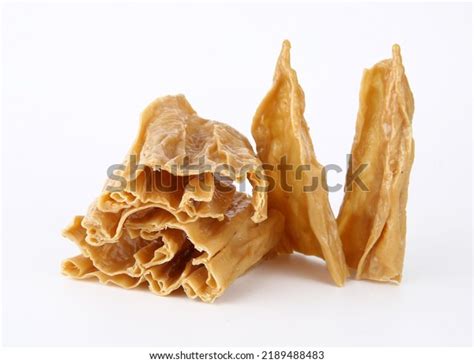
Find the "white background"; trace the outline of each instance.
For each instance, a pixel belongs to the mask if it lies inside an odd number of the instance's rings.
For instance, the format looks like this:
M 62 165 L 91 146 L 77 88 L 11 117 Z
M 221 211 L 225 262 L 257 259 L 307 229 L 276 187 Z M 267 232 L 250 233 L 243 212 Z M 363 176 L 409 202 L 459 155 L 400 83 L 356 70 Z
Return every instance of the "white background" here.
M 471 5 L 374 5 L 146 5 L 8 5 L 3 8 L 2 31 L 3 104 L 2 113 L 2 275 L 3 291 L 2 332 L 5 345 L 222 346 L 248 346 L 469 345 L 472 337 L 472 262 L 471 57 Z M 61 260 L 78 252 L 74 245 L 59 235 L 75 214 L 82 214 L 101 189 L 108 165 L 122 161 L 137 131 L 139 113 L 154 97 L 183 92 L 201 116 L 229 123 L 250 138 L 250 124 L 255 109 L 271 85 L 274 66 L 283 38 L 292 40 L 292 61 L 306 94 L 307 117 L 319 161 L 343 165 L 352 143 L 362 69 L 390 56 L 392 43 L 399 42 L 416 104 L 413 126 L 417 152 L 410 185 L 406 265 L 401 286 L 350 280 L 344 288 L 334 287 L 322 262 L 296 255 L 264 262 L 239 279 L 213 305 L 192 301 L 181 295 L 163 298 L 144 290 L 128 291 L 91 282 L 69 280 L 58 273 Z M 330 195 L 336 213 L 342 196 L 341 192 Z M 332 181 L 343 183 L 343 173 L 334 176 Z

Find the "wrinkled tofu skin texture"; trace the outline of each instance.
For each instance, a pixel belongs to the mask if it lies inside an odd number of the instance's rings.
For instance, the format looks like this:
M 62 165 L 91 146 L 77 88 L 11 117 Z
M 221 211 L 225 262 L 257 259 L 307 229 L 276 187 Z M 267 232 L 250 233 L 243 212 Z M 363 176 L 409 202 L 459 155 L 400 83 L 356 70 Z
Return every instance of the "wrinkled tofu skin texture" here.
M 257 148 L 257 154 L 263 163 L 275 166 L 273 171 L 267 169 L 267 173 L 275 182 L 275 188 L 268 193 L 269 208 L 278 209 L 285 217 L 285 227 L 281 241 L 277 248 L 277 252 L 288 253 L 295 251 L 324 258 L 334 282 L 339 286 L 343 285 L 348 272 L 345 262 L 341 241 L 338 234 L 336 222 L 329 203 L 327 192 L 321 185 L 322 167 L 316 159 L 307 124 L 304 118 L 305 100 L 303 91 L 298 82 L 297 76 L 290 64 L 290 43 L 285 40 L 276 67 L 272 87 L 259 106 L 253 119 L 252 132 Z M 292 192 L 285 191 L 282 187 L 282 173 L 275 169 L 283 156 L 288 164 L 294 168 L 286 173 L 286 183 L 293 188 Z M 318 177 L 319 184 L 315 190 L 307 192 L 303 187 L 312 185 L 313 177 Z M 309 170 L 303 171 L 297 179 L 296 168 L 301 165 L 309 166 Z
M 252 218 L 255 223 L 266 220 L 267 202 L 267 195 L 263 190 L 266 183 L 263 174 L 258 176 L 258 171 L 261 167 L 261 163 L 254 153 L 250 144 L 246 138 L 230 126 L 219 122 L 207 120 L 199 117 L 183 95 L 160 98 L 151 103 L 142 113 L 139 134 L 124 161 L 125 169 L 115 174 L 127 178 L 128 185 L 123 192 L 104 192 L 98 202 L 101 209 L 105 211 L 115 211 L 138 199 L 145 200 L 149 197 L 145 192 L 139 189 L 135 192 L 129 190 L 135 179 L 131 174 L 130 156 L 136 157 L 136 163 L 154 168 L 159 165 L 160 170 L 177 176 L 190 175 L 198 175 L 205 172 L 214 173 L 219 167 L 219 174 L 240 182 L 247 177 L 253 187 L 252 200 L 254 211 Z M 108 180 L 104 189 L 117 186 L 116 180 Z M 137 180 L 143 177 L 143 170 L 139 169 L 135 175 Z M 220 168 L 223 164 L 232 168 L 233 172 L 228 172 L 228 168 Z M 205 165 L 205 170 L 197 169 L 198 165 Z
M 251 220 L 252 209 L 249 197 L 239 193 L 222 221 L 210 218 L 201 218 L 191 222 L 183 223 L 179 222 L 174 215 L 164 209 L 153 207 L 139 217 L 126 219 L 125 226 L 117 239 L 100 246 L 92 246 L 86 242 L 86 229 L 82 226 L 83 216 L 76 217 L 71 225 L 64 230 L 64 235 L 76 243 L 83 254 L 66 260 L 62 264 L 62 272 L 71 277 L 80 279 L 94 277 L 103 283 L 112 283 L 125 288 L 133 288 L 143 283 L 148 285 L 150 290 L 159 295 L 167 295 L 181 287 L 190 298 L 198 297 L 207 302 L 213 302 L 238 277 L 260 260 L 274 247 L 282 231 L 283 217 L 279 212 L 273 210 L 269 211 L 269 217 L 264 222 L 257 224 Z
M 406 211 L 409 177 L 414 157 L 414 143 L 412 135 L 412 121 L 414 110 L 414 100 L 404 71 L 399 46 L 394 44 L 392 59 L 384 60 L 365 72 L 361 83 L 359 112 L 357 117 L 356 132 L 352 148 L 352 167 L 355 171 L 363 163 L 369 165 L 360 177 L 369 190 L 364 191 L 354 185 L 351 191 L 347 190 L 338 216 L 338 225 L 348 266 L 356 270 L 356 278 L 380 281 L 400 282 L 402 274 L 405 249 L 406 221 Z
M 81 254 L 63 261 L 62 270 L 65 275 L 79 279 L 95 277 L 102 283 L 112 283 L 125 288 L 132 288 L 145 283 L 153 293 L 167 295 L 181 287 L 189 297 L 212 303 L 238 277 L 268 254 L 278 243 L 283 227 L 283 216 L 276 210 L 267 211 L 266 196 L 263 192 L 252 197 L 237 191 L 232 182 L 232 175 L 214 174 L 215 168 L 222 163 L 230 164 L 238 171 L 245 166 L 245 175 L 256 185 L 261 182 L 252 174 L 260 164 L 247 140 L 227 125 L 199 118 L 183 96 L 168 96 L 155 101 L 144 111 L 139 134 L 124 163 L 126 167 L 118 174 L 126 180 L 125 188 L 110 191 L 110 187 L 118 188 L 116 179 L 108 180 L 102 193 L 91 205 L 85 216 L 77 216 L 63 233 L 79 247 Z M 205 158 L 204 164 L 210 166 L 209 170 L 185 173 L 176 168 L 188 160 L 190 164 L 201 156 Z M 131 177 L 129 155 L 135 155 L 144 168 L 136 173 L 136 178 Z M 158 170 L 153 169 L 157 165 L 162 167 Z M 173 189 L 163 189 L 165 185 Z

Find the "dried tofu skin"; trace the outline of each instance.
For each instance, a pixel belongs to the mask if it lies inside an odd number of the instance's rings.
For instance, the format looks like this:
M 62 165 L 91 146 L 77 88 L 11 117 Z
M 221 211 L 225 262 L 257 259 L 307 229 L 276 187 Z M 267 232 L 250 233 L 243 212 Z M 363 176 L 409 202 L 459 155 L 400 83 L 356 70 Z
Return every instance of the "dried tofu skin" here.
M 149 202 L 163 203 L 167 208 L 184 210 L 186 212 L 186 203 L 180 194 L 160 193 L 147 192 L 145 187 L 148 176 L 147 171 L 154 172 L 158 166 L 161 174 L 170 174 L 161 177 L 163 185 L 162 191 L 171 183 L 175 181 L 183 193 L 189 178 L 207 173 L 214 174 L 218 169 L 219 175 L 241 183 L 246 177 L 253 187 L 252 202 L 254 209 L 252 220 L 257 223 L 266 219 L 267 205 L 267 196 L 264 190 L 266 183 L 264 176 L 258 173 L 261 168 L 261 162 L 255 155 L 248 140 L 233 128 L 225 124 L 200 118 L 183 95 L 160 98 L 151 103 L 142 113 L 139 133 L 123 163 L 126 168 L 117 172 L 116 176 L 123 177 L 126 181 L 125 188 L 115 179 L 109 179 L 98 202 L 100 209 L 105 212 L 115 212 L 132 205 Z M 193 213 L 184 213 L 183 218 L 196 218 Z M 213 217 L 223 217 L 223 211 L 216 211 Z M 131 160 L 142 167 L 134 168 L 131 164 Z M 119 191 L 107 191 L 116 187 Z
M 190 298 L 198 297 L 207 302 L 212 302 L 238 277 L 268 254 L 277 245 L 283 226 L 283 216 L 276 210 L 267 211 L 266 194 L 256 190 L 252 197 L 237 191 L 232 181 L 247 177 L 255 188 L 266 181 L 256 176 L 261 163 L 254 154 L 248 140 L 229 126 L 199 118 L 183 96 L 168 96 L 152 103 L 143 113 L 139 134 L 118 174 L 121 178 L 122 186 L 117 185 L 119 179 L 110 177 L 102 193 L 93 203 L 85 216 L 77 216 L 64 232 L 65 236 L 77 244 L 82 254 L 66 260 L 62 264 L 63 274 L 80 279 L 94 277 L 103 283 L 112 283 L 128 289 L 145 283 L 155 294 L 166 295 L 182 287 Z M 205 169 L 186 170 L 183 166 L 196 165 L 201 157 Z M 234 172 L 227 174 L 217 170 L 222 165 L 231 165 Z M 140 166 L 134 173 L 132 162 Z
M 258 155 L 264 164 L 275 166 L 274 170 L 266 170 L 268 176 L 275 180 L 275 186 L 268 194 L 269 207 L 279 210 L 285 217 L 285 229 L 277 251 L 284 253 L 295 251 L 308 255 L 315 255 L 325 259 L 331 276 L 337 285 L 342 286 L 348 273 L 345 261 L 341 241 L 338 234 L 336 222 L 330 206 L 327 193 L 320 185 L 312 191 L 307 191 L 313 182 L 313 176 L 321 180 L 322 167 L 316 159 L 307 124 L 303 116 L 305 106 L 304 93 L 298 82 L 296 73 L 290 66 L 290 43 L 285 41 L 277 63 L 272 87 L 259 106 L 253 119 L 252 134 L 256 142 Z M 286 173 L 286 180 L 282 182 L 282 173 L 275 168 L 281 162 L 282 158 L 286 158 L 286 163 L 294 168 Z M 291 192 L 284 190 L 283 183 L 293 188 Z M 296 170 L 302 165 L 301 172 Z
M 87 232 L 82 224 L 84 216 L 76 217 L 71 225 L 64 230 L 64 235 L 76 243 L 83 254 L 63 261 L 62 272 L 71 277 L 79 279 L 97 277 L 101 283 L 112 283 L 125 288 L 132 288 L 142 284 L 147 284 L 150 290 L 159 295 L 167 295 L 181 287 L 190 298 L 198 297 L 207 302 L 213 302 L 238 277 L 264 257 L 276 244 L 282 231 L 283 217 L 278 211 L 273 210 L 269 211 L 269 216 L 264 222 L 257 224 L 250 219 L 253 212 L 250 199 L 242 193 L 238 193 L 222 221 L 211 218 L 203 218 L 190 222 L 180 223 L 173 214 L 164 209 L 152 207 L 146 212 L 136 217 L 127 219 L 123 231 L 115 241 L 99 246 L 92 246 L 86 242 Z
M 365 191 L 356 186 L 346 191 L 338 218 L 338 225 L 348 265 L 356 270 L 356 278 L 383 281 L 401 282 L 405 247 L 406 223 L 406 209 L 409 177 L 414 157 L 414 142 L 412 136 L 412 121 L 414 110 L 414 100 L 404 71 L 399 46 L 394 44 L 392 59 L 384 60 L 365 72 L 362 81 L 360 93 L 360 104 L 356 126 L 356 132 L 352 148 L 352 169 L 357 170 L 363 163 L 368 165 L 360 178 L 369 190 Z

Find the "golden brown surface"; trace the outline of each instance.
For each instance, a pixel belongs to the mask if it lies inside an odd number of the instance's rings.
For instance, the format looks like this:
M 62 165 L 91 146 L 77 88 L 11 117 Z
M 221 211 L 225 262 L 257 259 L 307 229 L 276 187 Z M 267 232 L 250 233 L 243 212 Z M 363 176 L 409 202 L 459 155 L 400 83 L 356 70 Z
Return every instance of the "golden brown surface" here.
M 410 172 L 414 156 L 414 145 L 411 125 L 414 109 L 414 101 L 403 68 L 399 45 L 394 45 L 392 59 L 382 61 L 364 73 L 360 93 L 360 105 L 357 119 L 356 132 L 352 148 L 352 161 L 354 171 L 363 163 L 368 164 L 368 168 L 361 174 L 361 178 L 368 188 L 367 192 L 354 186 L 352 191 L 346 191 L 343 203 L 338 218 L 338 225 L 348 265 L 356 270 L 356 278 L 383 281 L 401 281 L 405 248 L 407 192 Z
M 233 280 L 242 274 L 274 248 L 280 237 L 284 219 L 278 211 L 270 210 L 267 216 L 266 193 L 255 191 L 252 198 L 236 191 L 231 181 L 248 177 L 255 187 L 265 181 L 256 177 L 255 171 L 261 164 L 254 154 L 248 140 L 229 126 L 199 118 L 183 96 L 169 96 L 154 101 L 143 113 L 139 134 L 124 162 L 126 168 L 118 173 L 126 182 L 124 188 L 110 191 L 110 187 L 119 188 L 117 180 L 108 180 L 102 194 L 91 205 L 86 216 L 77 216 L 63 234 L 79 246 L 82 254 L 64 261 L 62 267 L 63 273 L 74 278 L 96 277 L 103 283 L 110 282 L 129 289 L 145 282 L 153 292 L 164 296 L 181 287 L 188 296 L 210 302 L 223 293 Z M 181 166 L 197 164 L 200 157 L 204 159 L 202 164 L 209 167 L 204 170 L 191 170 L 187 173 Z M 216 168 L 224 163 L 235 168 L 236 175 L 216 173 Z M 135 156 L 138 164 L 143 165 L 134 176 L 129 156 Z
M 277 63 L 272 87 L 257 109 L 252 126 L 252 134 L 256 142 L 258 155 L 264 164 L 278 165 L 282 157 L 286 157 L 286 163 L 294 167 L 286 175 L 286 183 L 293 188 L 292 192 L 285 191 L 282 187 L 282 174 L 279 170 L 268 171 L 268 175 L 275 180 L 275 187 L 268 195 L 269 207 L 279 210 L 285 217 L 285 230 L 278 251 L 285 253 L 296 251 L 309 255 L 316 255 L 325 259 L 331 275 L 337 285 L 343 285 L 348 272 L 346 266 L 341 241 L 338 234 L 336 222 L 328 201 L 327 191 L 321 187 L 322 167 L 316 159 L 307 124 L 303 116 L 305 107 L 304 93 L 298 82 L 296 74 L 290 64 L 290 43 L 285 41 Z M 319 179 L 319 186 L 314 191 L 305 191 L 303 187 L 312 185 L 313 176 Z M 302 165 L 308 168 L 297 178 L 296 168 Z

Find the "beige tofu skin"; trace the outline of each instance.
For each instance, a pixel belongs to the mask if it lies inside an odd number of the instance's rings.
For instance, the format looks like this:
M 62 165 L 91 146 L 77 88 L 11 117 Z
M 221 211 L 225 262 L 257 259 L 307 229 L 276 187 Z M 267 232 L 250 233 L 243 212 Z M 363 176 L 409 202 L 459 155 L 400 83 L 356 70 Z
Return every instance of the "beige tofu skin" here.
M 414 110 L 414 100 L 404 70 L 399 46 L 394 44 L 392 59 L 384 60 L 364 72 L 360 92 L 360 103 L 356 126 L 356 131 L 352 149 L 352 167 L 354 171 L 363 163 L 369 164 L 360 177 L 369 190 L 364 192 L 356 185 L 352 185 L 352 191 L 347 190 L 337 219 L 339 231 L 342 240 L 347 263 L 352 268 L 356 270 L 356 278 L 380 281 L 400 282 L 402 273 L 405 249 L 407 194 L 410 172 L 414 157 L 414 143 L 412 135 L 412 121 Z
M 294 168 L 287 172 L 285 183 L 292 187 L 292 192 L 285 191 L 282 182 L 282 173 L 278 170 L 268 170 L 266 174 L 275 181 L 275 186 L 268 194 L 269 208 L 279 210 L 285 217 L 285 230 L 276 252 L 287 253 L 295 251 L 324 258 L 332 278 L 337 285 L 342 286 L 348 273 L 343 252 L 341 241 L 338 234 L 336 221 L 329 203 L 327 192 L 321 185 L 322 167 L 316 159 L 307 124 L 304 117 L 305 102 L 304 93 L 298 82 L 297 76 L 290 64 L 290 42 L 284 41 L 277 63 L 272 87 L 259 106 L 253 119 L 252 134 L 256 142 L 258 156 L 264 165 L 268 164 L 277 167 L 282 157 L 286 157 L 286 162 Z M 319 184 L 314 191 L 305 191 L 303 187 L 312 185 L 313 177 L 318 177 Z M 296 168 L 303 165 L 310 169 L 304 170 L 298 179 Z
M 109 179 L 103 191 L 91 205 L 85 216 L 76 216 L 63 234 L 78 246 L 81 254 L 65 260 L 62 265 L 64 275 L 79 279 L 96 277 L 102 284 L 112 283 L 125 288 L 133 288 L 143 284 L 156 294 L 167 295 L 180 288 L 191 298 L 199 298 L 206 302 L 212 302 L 226 290 L 232 282 L 274 249 L 280 237 L 283 225 L 283 216 L 276 210 L 267 210 L 266 193 L 255 190 L 264 180 L 257 177 L 256 172 L 261 164 L 247 139 L 228 125 L 199 117 L 184 97 L 180 95 L 159 98 L 143 111 L 139 133 L 124 162 L 125 168 L 118 173 L 126 182 L 124 187 L 114 191 L 107 187 L 117 187 L 116 179 Z M 248 178 L 254 189 L 253 198 L 237 191 L 231 181 Z M 204 160 L 205 171 L 193 169 L 188 173 L 177 166 L 198 165 L 200 159 Z M 143 167 L 133 175 L 129 161 L 133 155 Z M 228 175 L 217 172 L 220 165 L 232 166 L 235 172 Z M 157 189 L 157 185 L 176 185 L 172 190 Z

